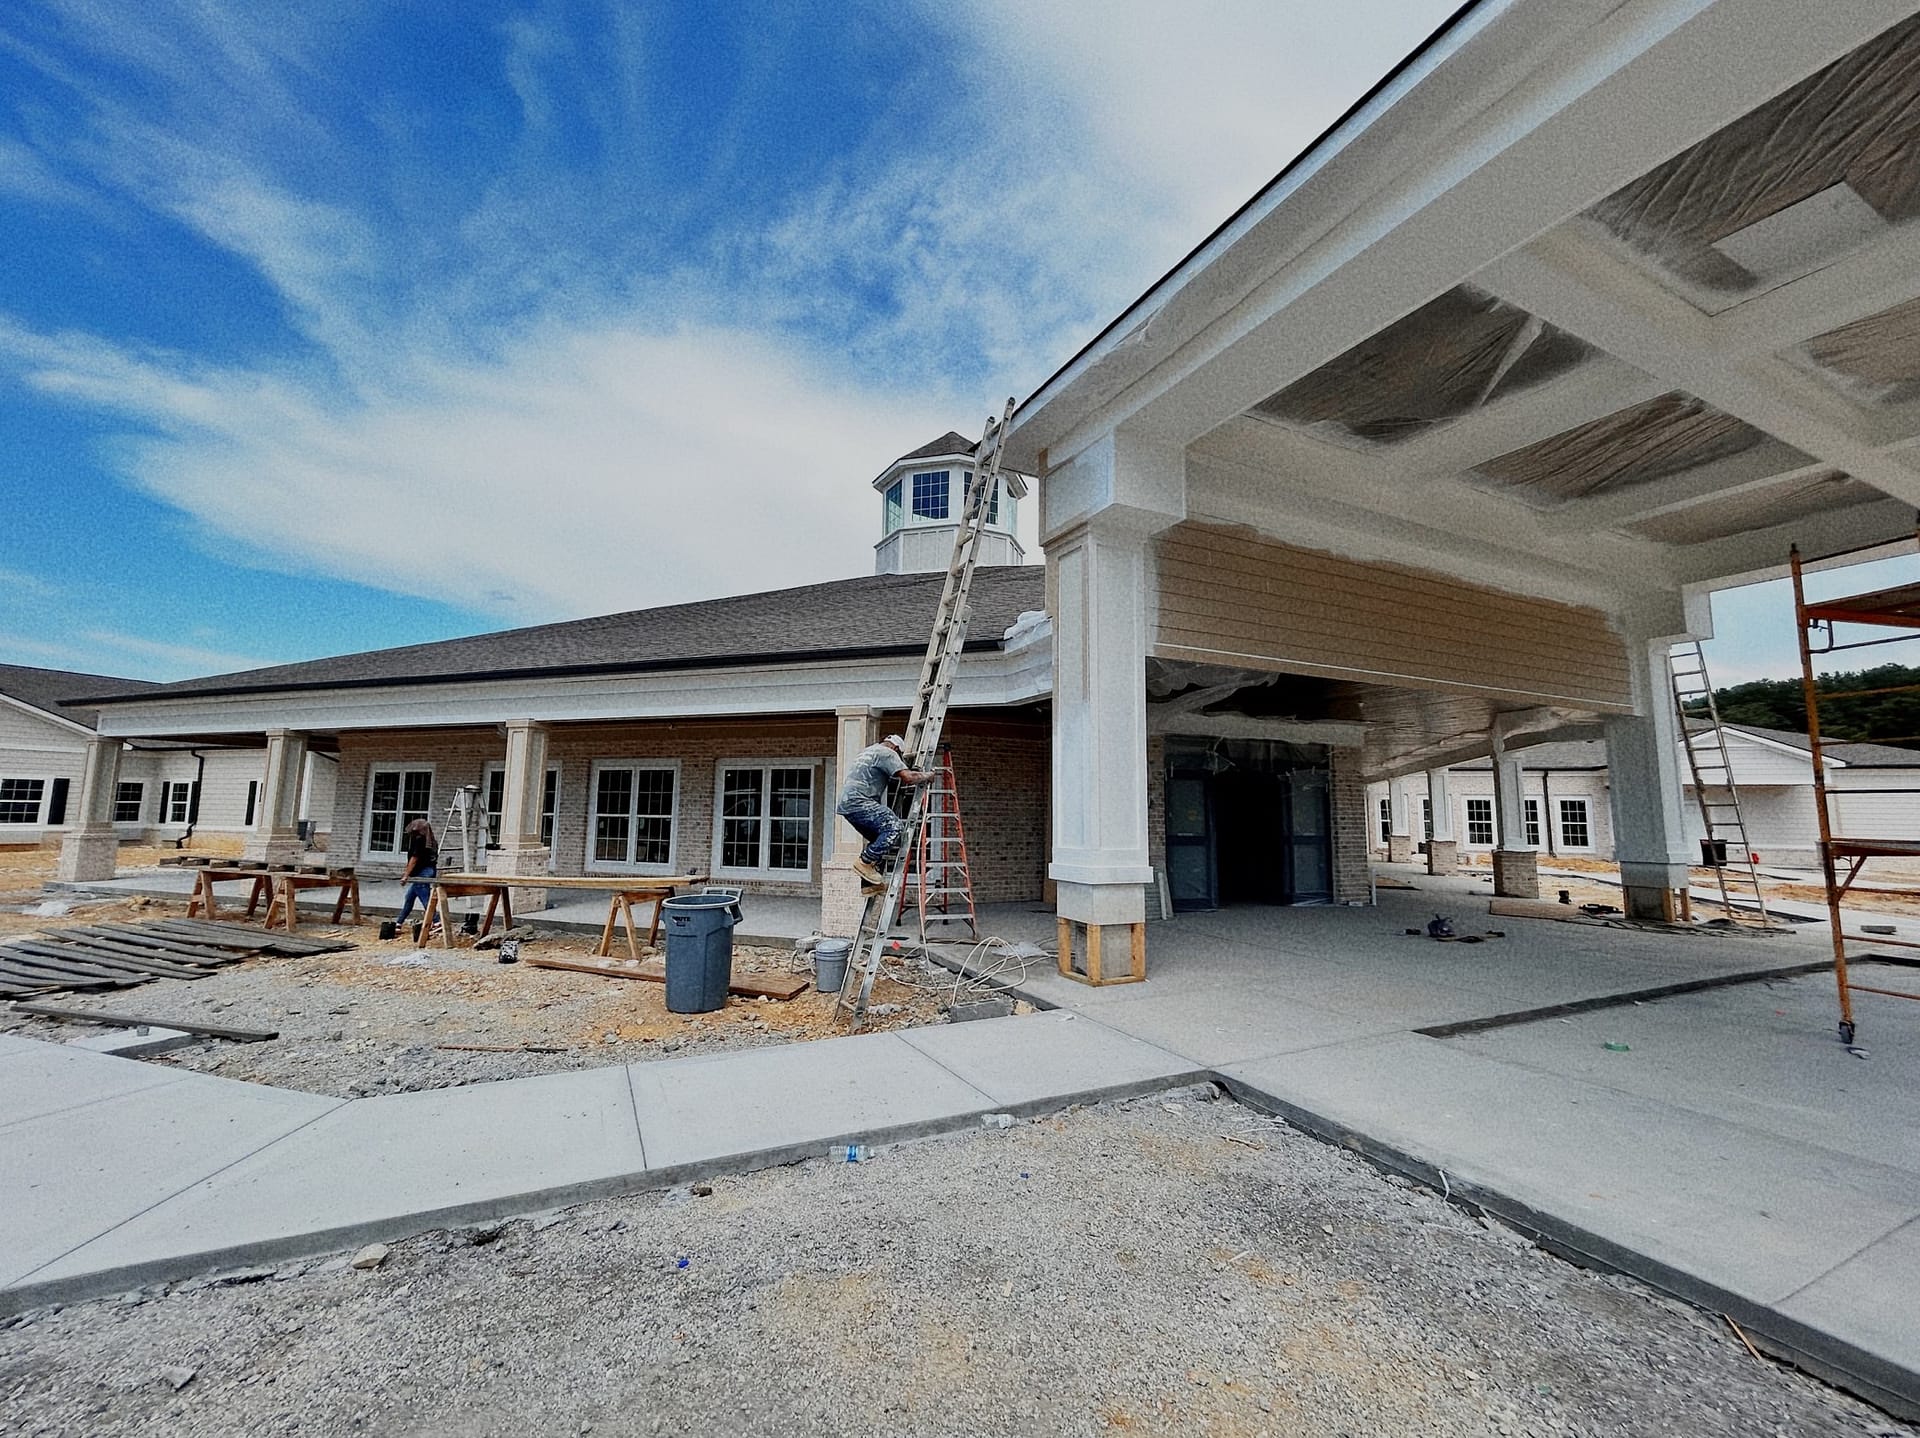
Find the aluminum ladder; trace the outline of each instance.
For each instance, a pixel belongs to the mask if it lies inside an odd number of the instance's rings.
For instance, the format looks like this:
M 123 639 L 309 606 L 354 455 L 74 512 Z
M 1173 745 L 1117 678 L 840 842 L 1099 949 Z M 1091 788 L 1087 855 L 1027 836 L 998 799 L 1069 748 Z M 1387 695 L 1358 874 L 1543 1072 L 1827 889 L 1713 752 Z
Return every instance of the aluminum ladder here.
M 1674 704 L 1706 840 L 1725 843 L 1729 860 L 1712 865 L 1727 918 L 1738 921 L 1737 903 L 1751 902 L 1764 928 L 1771 925 L 1764 898 L 1764 892 L 1743 817 L 1726 738 L 1700 643 L 1696 640 L 1676 644 L 1668 653 Z M 1688 709 L 1705 703 L 1705 721 Z M 1729 882 L 1730 867 L 1735 870 L 1733 881 Z
M 928 923 L 965 923 L 972 937 L 979 938 L 965 835 L 951 748 L 942 744 L 936 780 L 927 787 L 926 812 L 912 855 L 909 884 L 902 905 L 916 910 L 923 943 Z
M 979 445 L 956 532 L 955 542 L 904 737 L 909 767 L 926 772 L 937 764 L 943 727 L 971 614 L 969 598 L 979 551 L 979 540 L 990 499 L 1001 477 L 1005 433 L 1016 404 L 1010 396 L 997 424 L 990 417 Z M 913 787 L 904 827 L 892 853 L 883 860 L 881 885 L 869 892 L 852 949 L 853 967 L 841 989 L 835 1012 L 848 1017 L 853 1031 L 862 1027 L 890 934 L 898 918 L 909 869 L 908 858 L 916 847 L 926 815 L 927 787 Z

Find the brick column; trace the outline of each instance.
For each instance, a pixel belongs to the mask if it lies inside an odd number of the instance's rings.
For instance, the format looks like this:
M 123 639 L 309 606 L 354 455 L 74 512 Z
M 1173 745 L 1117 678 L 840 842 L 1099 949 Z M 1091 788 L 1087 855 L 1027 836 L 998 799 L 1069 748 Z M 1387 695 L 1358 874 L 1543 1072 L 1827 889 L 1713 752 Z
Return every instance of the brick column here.
M 1387 859 L 1389 863 L 1403 864 L 1410 863 L 1415 855 L 1410 814 L 1410 799 L 1404 777 L 1395 777 L 1388 782 L 1390 822 Z
M 507 742 L 504 772 L 499 848 L 487 851 L 485 865 L 489 875 L 544 877 L 549 871 L 550 849 L 540 842 L 539 827 L 545 779 L 548 732 L 545 726 L 529 719 L 506 724 Z M 509 890 L 515 913 L 528 913 L 547 907 L 548 890 L 538 883 Z
M 87 742 L 79 802 L 79 823 L 63 837 L 55 875 L 60 881 L 79 882 L 112 878 L 116 871 L 118 839 L 112 820 L 112 807 L 117 785 L 123 742 L 118 738 L 96 737 Z
M 1537 852 L 1526 840 L 1522 772 L 1519 760 L 1496 751 L 1494 755 L 1496 832 L 1498 845 L 1493 855 L 1495 894 L 1502 897 L 1538 898 L 1540 894 Z

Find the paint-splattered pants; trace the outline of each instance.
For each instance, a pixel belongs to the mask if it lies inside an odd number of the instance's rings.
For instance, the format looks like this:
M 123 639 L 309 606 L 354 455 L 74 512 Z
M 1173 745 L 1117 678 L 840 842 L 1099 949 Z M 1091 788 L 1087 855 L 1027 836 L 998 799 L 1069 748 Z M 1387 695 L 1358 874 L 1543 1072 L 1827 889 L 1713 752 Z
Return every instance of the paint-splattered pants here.
M 861 852 L 860 859 L 869 864 L 876 864 L 894 849 L 904 822 L 886 805 L 872 798 L 846 798 L 837 806 L 837 813 L 848 821 L 868 842 Z

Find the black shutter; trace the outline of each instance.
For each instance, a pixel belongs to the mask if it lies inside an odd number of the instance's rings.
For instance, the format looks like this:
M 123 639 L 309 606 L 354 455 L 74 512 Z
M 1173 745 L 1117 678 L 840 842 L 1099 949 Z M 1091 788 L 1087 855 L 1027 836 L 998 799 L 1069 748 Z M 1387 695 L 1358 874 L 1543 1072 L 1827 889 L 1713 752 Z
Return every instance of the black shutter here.
M 64 777 L 53 778 L 45 823 L 50 826 L 60 825 L 65 822 L 70 780 Z
M 196 780 L 191 783 L 188 810 L 188 825 L 196 824 L 199 816 L 200 796 L 201 786 L 200 781 Z
M 257 798 L 259 790 L 259 781 L 250 781 L 248 786 L 243 823 L 244 826 L 251 827 L 254 823 Z

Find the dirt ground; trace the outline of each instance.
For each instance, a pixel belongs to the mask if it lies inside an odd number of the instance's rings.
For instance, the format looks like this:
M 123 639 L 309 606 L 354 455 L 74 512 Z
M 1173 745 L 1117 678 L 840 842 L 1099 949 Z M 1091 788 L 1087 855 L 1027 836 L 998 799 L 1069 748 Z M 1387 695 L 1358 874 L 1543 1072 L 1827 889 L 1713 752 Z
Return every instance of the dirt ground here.
M 892 1148 L 859 1166 L 818 1161 L 466 1232 L 399 1241 L 378 1268 L 354 1271 L 344 1256 L 23 1315 L 0 1332 L 0 1431 L 38 1438 L 533 1434 L 1150 1435 L 1478 1438 L 1482 1435 L 1863 1438 L 1911 1431 L 1833 1389 L 1748 1353 L 1722 1320 L 1549 1257 L 1516 1236 L 1238 1105 L 1188 1092 Z
M 303 924 L 302 936 L 359 938 L 352 950 L 305 958 L 252 958 L 196 980 L 165 979 L 117 992 L 61 996 L 66 1006 L 277 1032 L 278 1038 L 249 1044 L 210 1038 L 155 1057 L 153 1061 L 291 1089 L 347 1097 L 422 1089 L 737 1048 L 835 1037 L 847 1032 L 830 996 L 811 988 L 788 1002 L 730 997 L 724 1009 L 703 1016 L 668 1013 L 662 984 L 500 963 L 490 950 L 416 948 L 408 938 L 379 942 L 371 925 L 349 930 Z M 953 994 L 953 976 L 942 970 L 920 972 L 903 963 L 875 984 L 868 1031 L 940 1022 Z M 118 921 L 184 913 L 184 903 L 135 899 L 83 906 L 55 919 L 0 913 L 0 934 L 89 922 Z M 804 972 L 808 961 L 785 949 L 744 947 L 735 950 L 734 975 Z M 91 1031 L 88 1027 L 0 1010 L 0 1030 L 60 1042 Z M 522 954 L 589 956 L 592 940 L 572 934 L 531 939 Z M 644 945 L 643 958 L 662 957 Z
M 1846 907 L 1901 916 L 1920 916 L 1920 870 L 1891 861 L 1874 860 L 1869 867 L 1866 879 L 1848 891 Z M 1560 855 L 1541 858 L 1544 865 L 1596 875 L 1595 881 L 1567 880 L 1556 874 L 1542 874 L 1542 896 L 1553 897 L 1560 888 L 1569 888 L 1574 903 L 1618 903 L 1617 866 L 1611 861 Z M 1768 897 L 1821 905 L 1826 902 L 1824 889 L 1818 884 L 1796 883 L 1763 877 L 1763 887 Z M 1715 884 L 1714 871 L 1705 867 L 1689 870 L 1694 886 L 1711 890 Z M 1461 857 L 1461 869 L 1491 876 L 1490 862 L 1480 862 L 1476 855 Z M 1600 875 L 1612 876 L 1614 883 L 1599 882 Z

